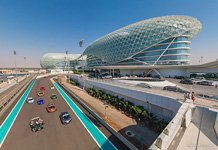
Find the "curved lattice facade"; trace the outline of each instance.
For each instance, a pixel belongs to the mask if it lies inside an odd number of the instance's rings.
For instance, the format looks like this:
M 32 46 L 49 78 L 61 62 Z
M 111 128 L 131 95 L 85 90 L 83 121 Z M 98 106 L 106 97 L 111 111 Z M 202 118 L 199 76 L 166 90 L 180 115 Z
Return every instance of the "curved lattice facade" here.
M 43 55 L 40 61 L 40 63 L 42 67 L 42 68 L 49 69 L 55 69 L 59 68 L 62 69 L 68 67 L 69 67 L 69 62 L 75 60 L 79 58 L 80 54 L 67 54 L 67 55 L 64 53 L 48 53 L 44 55 Z M 72 67 L 71 65 L 70 67 Z
M 189 60 L 191 39 L 201 30 L 201 23 L 196 19 L 192 17 L 186 16 L 165 16 L 141 21 L 127 26 L 117 30 L 100 38 L 96 40 L 86 48 L 83 54 L 87 56 L 87 67 L 91 68 L 95 66 L 116 65 L 177 65 L 188 64 Z

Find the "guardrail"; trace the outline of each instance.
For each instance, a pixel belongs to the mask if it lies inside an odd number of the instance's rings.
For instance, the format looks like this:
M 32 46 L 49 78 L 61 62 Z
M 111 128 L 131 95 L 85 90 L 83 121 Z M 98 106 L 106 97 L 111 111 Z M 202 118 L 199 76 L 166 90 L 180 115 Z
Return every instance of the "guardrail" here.
M 189 113 L 191 114 L 191 110 L 190 103 L 193 102 L 189 99 L 187 99 L 183 104 L 178 111 L 178 112 L 175 116 L 162 132 L 158 137 L 153 143 L 150 147 L 149 150 L 167 150 L 175 136 L 179 130 L 185 120 L 185 126 L 188 126 L 191 120 L 191 115 L 185 115 Z
M 34 77 L 35 76 L 29 78 L 29 79 L 27 78 L 23 80 L 27 80 L 23 82 L 21 81 L 22 82 L 22 86 L 18 88 L 13 90 L 8 94 L 0 100 L 0 114 L 2 114 L 5 109 L 3 108 L 7 108 L 9 103 L 18 97 L 21 92 L 29 85 L 31 81 Z
M 58 84 L 64 89 L 84 108 L 93 116 L 108 130 L 114 135 L 121 141 L 130 149 L 133 150 L 137 150 L 137 148 L 124 137 L 109 125 L 97 114 L 89 107 L 76 96 L 66 87 L 63 85 L 59 83 Z

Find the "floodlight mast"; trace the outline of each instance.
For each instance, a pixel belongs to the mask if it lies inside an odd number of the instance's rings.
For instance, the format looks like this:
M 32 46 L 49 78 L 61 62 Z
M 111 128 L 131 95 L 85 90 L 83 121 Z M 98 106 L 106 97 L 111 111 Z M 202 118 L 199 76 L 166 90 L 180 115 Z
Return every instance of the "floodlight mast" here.
M 83 74 L 82 72 L 83 76 L 83 90 L 85 90 L 85 81 L 84 76 L 85 78 L 84 73 L 85 62 L 82 67 L 82 70 Z M 82 47 L 84 42 L 84 40 L 80 40 L 79 42 L 79 46 Z M 84 55 L 82 55 L 82 64 L 84 61 Z
M 16 57 L 17 53 L 14 49 L 13 53 L 14 55 L 14 66 L 15 64 L 14 69 L 16 76 L 16 83 L 18 83 L 17 72 L 17 68 Z
M 82 40 L 79 41 L 79 46 L 82 47 L 84 42 L 83 38 Z M 85 68 L 84 63 L 82 69 L 84 75 L 84 66 Z M 84 58 L 83 59 L 84 56 L 83 54 L 82 56 L 82 63 L 84 60 L 83 61 Z

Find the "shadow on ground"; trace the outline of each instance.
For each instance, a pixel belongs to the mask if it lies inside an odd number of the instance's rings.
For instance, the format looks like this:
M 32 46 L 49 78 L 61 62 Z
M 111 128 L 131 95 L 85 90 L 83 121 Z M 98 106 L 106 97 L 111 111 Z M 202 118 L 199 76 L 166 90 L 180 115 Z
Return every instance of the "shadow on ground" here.
M 216 118 L 217 112 L 212 111 L 207 108 L 196 106 L 196 108 L 193 115 L 192 120 L 193 124 L 198 128 L 199 128 L 202 133 L 206 136 L 207 136 L 209 140 L 213 142 L 217 147 L 218 145 L 218 140 L 216 136 L 215 129 L 214 131 L 214 126 Z

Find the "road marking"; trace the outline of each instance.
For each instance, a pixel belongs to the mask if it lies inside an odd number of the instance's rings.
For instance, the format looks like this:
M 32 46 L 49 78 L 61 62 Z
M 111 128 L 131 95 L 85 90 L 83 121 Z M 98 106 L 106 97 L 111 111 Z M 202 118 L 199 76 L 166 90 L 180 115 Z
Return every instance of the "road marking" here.
M 12 110 L 2 124 L 1 123 L 0 130 L 0 149 L 2 145 L 10 130 L 20 111 L 24 103 L 32 88 L 35 82 L 35 80 L 31 82 L 31 83 L 21 97 L 13 108 Z
M 58 91 L 62 96 L 66 102 L 70 107 L 72 110 L 76 115 L 80 121 L 89 133 L 91 136 L 95 141 L 101 149 L 110 150 L 117 150 L 117 149 L 110 141 L 95 125 L 83 112 L 71 99 L 60 87 L 57 83 L 53 82 L 54 85 Z

